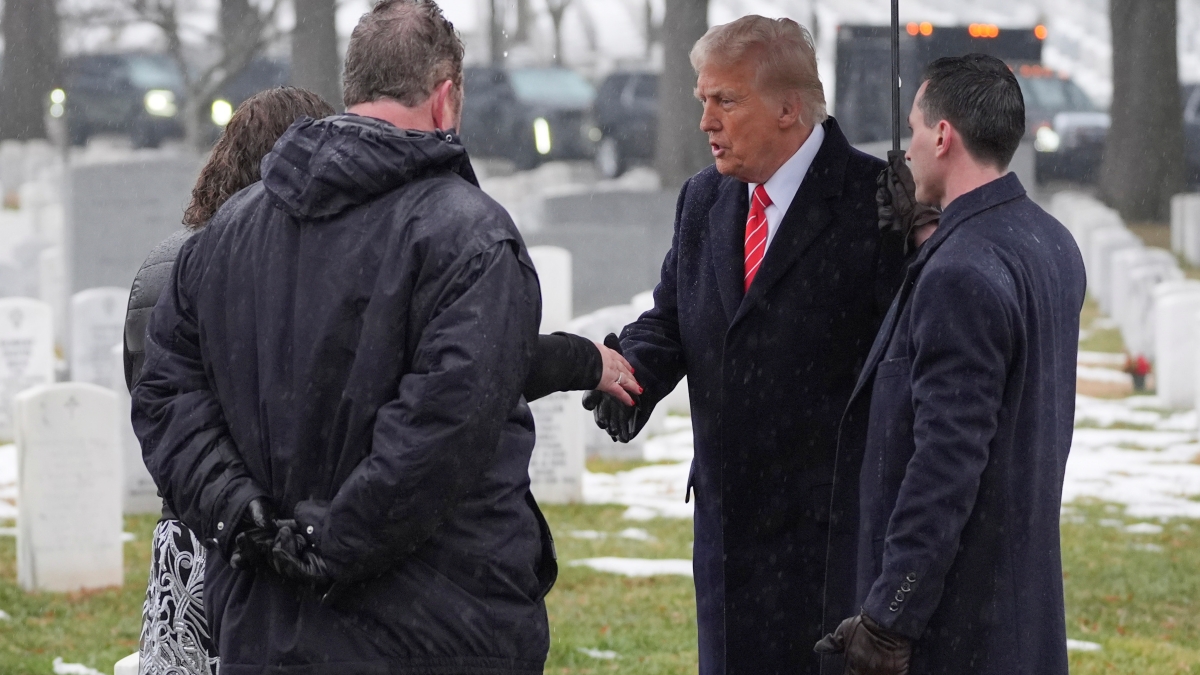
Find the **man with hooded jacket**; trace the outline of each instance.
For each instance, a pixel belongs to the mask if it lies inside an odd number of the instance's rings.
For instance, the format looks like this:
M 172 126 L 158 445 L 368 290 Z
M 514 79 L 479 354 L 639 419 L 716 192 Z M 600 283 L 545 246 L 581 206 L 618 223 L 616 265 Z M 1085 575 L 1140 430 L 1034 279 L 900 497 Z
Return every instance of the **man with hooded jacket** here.
M 533 420 L 521 397 L 537 336 L 540 309 L 537 279 L 518 232 L 504 210 L 479 190 L 465 152 L 452 134 L 462 102 L 462 44 L 435 4 L 413 0 L 384 0 L 363 18 L 350 39 L 345 72 L 346 115 L 296 123 L 263 162 L 262 182 L 236 195 L 183 249 L 147 328 L 143 373 L 134 391 L 134 422 L 148 468 L 180 518 L 213 548 L 206 576 L 206 609 L 225 674 L 441 673 L 474 674 L 541 673 L 549 642 L 543 597 L 555 573 L 545 525 L 528 492 L 528 464 L 533 444 Z

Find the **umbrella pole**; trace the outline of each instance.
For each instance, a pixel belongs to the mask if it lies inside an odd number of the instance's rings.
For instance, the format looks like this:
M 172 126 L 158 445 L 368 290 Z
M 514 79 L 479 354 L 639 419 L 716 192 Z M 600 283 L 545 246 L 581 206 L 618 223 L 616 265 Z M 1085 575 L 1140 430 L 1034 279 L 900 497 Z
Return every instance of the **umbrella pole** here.
M 899 0 L 891 0 L 891 26 L 892 30 L 891 41 L 892 75 L 891 84 L 892 88 L 893 144 L 893 151 L 899 153 L 901 144 L 901 126 L 900 75 L 899 50 Z

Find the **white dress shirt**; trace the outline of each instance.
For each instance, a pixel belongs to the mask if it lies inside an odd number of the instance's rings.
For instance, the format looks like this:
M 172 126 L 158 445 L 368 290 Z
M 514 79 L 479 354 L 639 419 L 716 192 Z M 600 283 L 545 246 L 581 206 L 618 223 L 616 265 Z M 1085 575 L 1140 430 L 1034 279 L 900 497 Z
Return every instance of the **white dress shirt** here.
M 823 142 L 825 135 L 823 126 L 817 125 L 800 149 L 786 162 L 775 173 L 765 184 L 765 189 L 772 203 L 766 210 L 768 225 L 766 249 L 768 249 Z M 758 184 L 749 184 L 748 188 L 751 201 Z

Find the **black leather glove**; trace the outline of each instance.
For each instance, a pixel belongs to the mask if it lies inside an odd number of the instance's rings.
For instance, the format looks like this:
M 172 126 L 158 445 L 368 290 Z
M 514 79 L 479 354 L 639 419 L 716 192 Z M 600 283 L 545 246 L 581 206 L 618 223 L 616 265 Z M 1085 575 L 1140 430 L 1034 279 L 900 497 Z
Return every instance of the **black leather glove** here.
M 275 509 L 265 498 L 257 498 L 249 502 L 242 515 L 234 541 L 234 550 L 230 558 L 230 563 L 233 568 L 240 570 L 248 570 L 265 566 L 269 563 L 271 552 L 277 529 L 275 525 Z
M 936 208 L 919 203 L 916 199 L 916 187 L 911 171 L 907 165 L 903 152 L 889 151 L 887 168 L 880 174 L 877 180 L 878 188 L 876 198 L 880 230 L 898 232 L 904 236 L 906 255 L 913 246 L 913 233 L 922 226 L 937 222 L 940 218 L 940 213 Z
M 315 550 L 308 539 L 302 533 L 301 526 L 294 520 L 281 520 L 276 522 L 278 529 L 271 552 L 271 567 L 281 576 L 292 581 L 318 589 L 328 588 L 333 582 L 325 561 Z
M 863 612 L 856 616 L 843 621 L 833 633 L 826 636 L 814 646 L 814 651 L 821 654 L 845 654 L 845 675 L 908 675 L 911 655 L 911 643 L 907 638 L 883 629 Z
M 606 431 L 615 442 L 627 443 L 636 436 L 639 410 L 639 396 L 631 395 L 635 403 L 635 406 L 628 406 L 609 394 L 593 389 L 583 396 L 583 407 L 592 412 L 597 426 Z M 618 337 L 611 332 L 604 340 L 604 346 L 624 356 Z

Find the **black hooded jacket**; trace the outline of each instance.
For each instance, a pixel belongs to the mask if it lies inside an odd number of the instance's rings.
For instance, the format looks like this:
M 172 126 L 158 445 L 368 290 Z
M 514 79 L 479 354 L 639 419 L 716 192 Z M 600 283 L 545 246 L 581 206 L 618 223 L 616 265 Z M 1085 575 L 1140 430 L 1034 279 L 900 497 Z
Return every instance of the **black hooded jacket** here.
M 232 198 L 204 229 L 186 242 L 147 327 L 143 370 L 134 388 L 134 421 L 147 466 L 180 519 L 222 555 L 209 555 L 205 606 L 226 675 L 305 673 L 482 674 L 541 673 L 549 642 L 543 597 L 553 576 L 548 534 L 527 489 L 534 422 L 521 396 L 536 343 L 540 304 L 536 275 L 520 237 L 504 210 L 479 190 L 464 149 L 450 135 L 407 132 L 375 119 L 346 115 L 295 123 L 263 161 L 263 181 Z M 327 561 L 336 584 L 324 595 L 286 582 L 272 573 L 235 571 L 225 562 L 245 504 L 260 495 L 300 522 Z

